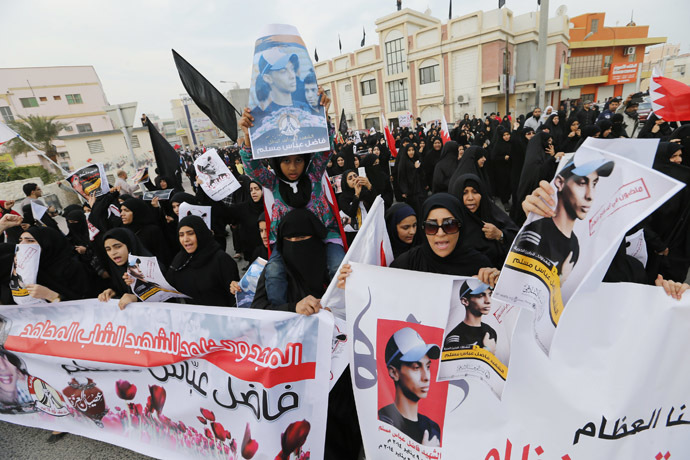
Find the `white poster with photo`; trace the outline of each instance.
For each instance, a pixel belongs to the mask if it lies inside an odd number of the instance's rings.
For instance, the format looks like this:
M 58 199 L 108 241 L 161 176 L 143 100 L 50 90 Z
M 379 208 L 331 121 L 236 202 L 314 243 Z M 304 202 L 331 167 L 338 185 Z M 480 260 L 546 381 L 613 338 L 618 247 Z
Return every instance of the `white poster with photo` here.
M 648 260 L 648 255 L 645 237 L 644 236 L 644 229 L 641 229 L 631 235 L 625 237 L 626 244 L 626 254 L 640 261 L 645 268 Z
M 192 215 L 197 216 L 202 218 L 209 229 L 211 229 L 211 217 L 212 207 L 208 206 L 192 205 L 186 202 L 182 202 L 184 203 L 180 203 L 178 210 L 178 216 L 179 220 Z
M 27 286 L 32 284 L 36 284 L 41 252 L 41 247 L 37 244 L 17 244 L 15 250 L 15 254 L 9 283 L 12 296 L 17 305 L 45 303 L 46 299 L 37 299 L 30 296 Z
M 470 378 L 445 382 L 445 403 L 436 399 L 444 387 L 434 380 L 437 370 L 434 347 L 441 345 L 426 333 L 425 326 L 439 327 L 437 316 L 444 315 L 445 301 L 455 296 L 450 289 L 436 289 L 447 276 L 355 265 L 346 287 L 349 331 L 353 333 L 351 373 L 366 458 L 428 460 L 526 460 L 648 460 L 685 458 L 690 450 L 690 418 L 687 413 L 690 364 L 684 356 L 690 344 L 690 293 L 681 302 L 668 297 L 661 288 L 623 283 L 601 284 L 596 291 L 577 294 L 564 315 L 549 357 L 545 355 L 533 338 L 534 313 L 528 309 L 520 310 L 511 343 L 510 375 L 500 400 L 486 383 Z M 400 334 L 400 340 L 390 347 L 398 357 L 417 358 L 428 367 L 399 366 L 386 366 L 385 348 L 389 331 L 417 325 L 420 339 L 410 332 Z M 382 420 L 381 406 L 392 400 L 384 385 L 401 387 L 397 401 L 408 417 Z M 435 431 L 440 426 L 440 442 L 427 433 Z M 402 323 L 385 330 L 393 317 Z M 443 406 L 441 414 L 433 408 Z
M 197 173 L 197 177 L 202 181 L 201 186 L 203 190 L 209 197 L 215 201 L 219 201 L 228 196 L 235 191 L 240 188 L 240 184 L 219 156 L 216 149 L 208 149 L 205 153 L 197 158 L 194 162 L 194 166 Z
M 240 308 L 250 308 L 253 301 L 260 276 L 264 269 L 267 261 L 259 256 L 249 267 L 239 282 L 240 289 L 235 296 L 236 298 L 236 305 Z
M 409 112 L 406 113 L 398 116 L 398 123 L 401 128 L 408 128 L 412 127 L 412 114 Z
M 330 144 L 325 109 L 321 104 L 316 77 L 309 53 L 295 26 L 280 24 L 268 24 L 262 29 L 256 42 L 253 60 L 249 99 L 249 105 L 254 121 L 250 133 L 253 158 L 258 159 L 330 150 Z
M 142 200 L 147 201 L 151 201 L 155 198 L 158 198 L 160 200 L 169 200 L 174 190 L 170 189 L 165 190 L 147 191 L 143 193 Z
M 161 271 L 156 257 L 146 257 L 129 254 L 128 259 L 128 264 L 127 273 L 135 282 L 129 286 L 131 290 L 141 301 L 158 302 L 163 302 L 171 298 L 190 298 L 179 292 L 167 282 Z
M 104 167 L 101 163 L 94 163 L 83 167 L 77 170 L 68 177 L 67 180 L 75 191 L 87 200 L 92 193 L 96 197 L 109 193 L 109 185 Z
M 542 349 L 548 354 L 560 317 L 572 296 L 584 285 L 601 281 L 602 264 L 608 264 L 612 255 L 612 247 L 620 244 L 627 230 L 643 219 L 684 186 L 678 181 L 623 157 L 583 145 L 570 160 L 562 164 L 551 184 L 557 192 L 553 219 L 530 215 L 515 239 L 508 255 L 493 295 L 497 299 L 510 305 L 535 310 L 535 337 Z

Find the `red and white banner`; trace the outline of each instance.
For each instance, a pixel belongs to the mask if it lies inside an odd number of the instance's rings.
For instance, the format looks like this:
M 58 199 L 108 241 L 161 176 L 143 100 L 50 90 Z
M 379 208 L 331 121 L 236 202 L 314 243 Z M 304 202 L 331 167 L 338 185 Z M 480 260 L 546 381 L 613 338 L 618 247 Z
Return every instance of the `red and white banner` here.
M 444 113 L 442 116 L 441 125 L 441 137 L 444 143 L 451 140 L 450 135 L 450 133 Z
M 654 113 L 659 117 L 667 121 L 686 121 L 690 120 L 690 86 L 675 80 L 657 75 L 654 73 L 650 82 L 650 95 Z
M 323 458 L 333 318 L 328 312 L 307 316 L 292 313 L 144 302 L 120 311 L 115 300 L 105 304 L 94 299 L 77 302 L 3 308 L 0 319 L 2 390 L 0 421 L 78 434 L 125 447 L 158 458 L 288 459 Z
M 386 141 L 387 146 L 391 153 L 391 157 L 393 158 L 397 157 L 397 150 L 395 144 L 395 140 L 391 132 L 388 124 L 382 112 L 381 119 L 382 127 Z

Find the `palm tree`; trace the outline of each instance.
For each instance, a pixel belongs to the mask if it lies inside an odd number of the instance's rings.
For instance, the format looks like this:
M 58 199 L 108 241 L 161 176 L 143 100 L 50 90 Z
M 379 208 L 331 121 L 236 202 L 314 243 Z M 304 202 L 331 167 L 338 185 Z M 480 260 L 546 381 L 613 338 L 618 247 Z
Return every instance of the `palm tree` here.
M 9 123 L 10 127 L 26 140 L 33 144 L 40 149 L 52 160 L 57 162 L 57 151 L 52 142 L 66 126 L 64 123 L 54 121 L 56 117 L 49 117 L 30 115 L 27 117 L 20 116 L 21 122 L 15 121 Z M 13 155 L 29 152 L 31 148 L 19 139 L 14 139 L 7 144 L 9 152 Z

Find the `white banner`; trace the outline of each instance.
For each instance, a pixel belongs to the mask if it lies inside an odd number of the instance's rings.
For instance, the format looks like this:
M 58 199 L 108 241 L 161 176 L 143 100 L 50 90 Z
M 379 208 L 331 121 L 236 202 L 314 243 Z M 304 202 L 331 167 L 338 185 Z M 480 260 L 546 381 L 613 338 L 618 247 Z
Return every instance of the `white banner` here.
M 549 357 L 543 353 L 533 338 L 534 313 L 523 308 L 516 325 L 511 346 L 510 374 L 500 401 L 488 386 L 476 379 L 438 382 L 438 349 L 443 344 L 443 324 L 455 295 L 452 277 L 355 264 L 346 288 L 348 327 L 353 339 L 351 365 L 356 402 L 367 459 L 535 460 L 652 460 L 686 458 L 690 449 L 690 417 L 687 412 L 690 364 L 685 355 L 690 346 L 690 296 L 679 302 L 665 295 L 661 288 L 630 284 L 602 284 L 596 292 L 579 293 L 563 316 Z M 393 357 L 388 367 L 387 356 Z
M 166 280 L 160 268 L 156 257 L 146 257 L 129 254 L 128 261 L 127 274 L 134 280 L 130 288 L 135 295 L 142 301 L 159 302 L 163 302 L 171 298 L 189 298 L 189 297 L 175 290 Z
M 215 201 L 219 201 L 228 196 L 236 190 L 240 188 L 240 184 L 230 171 L 214 149 L 208 149 L 205 153 L 197 158 L 194 163 L 198 178 L 202 181 L 201 187 L 208 196 Z
M 37 299 L 30 296 L 26 286 L 36 283 L 41 251 L 41 247 L 37 244 L 18 244 L 15 248 L 15 253 L 14 260 L 10 277 L 10 288 L 14 301 L 18 305 L 45 303 L 45 299 Z
M 326 421 L 333 316 L 328 312 L 307 316 L 290 313 L 155 303 L 145 303 L 120 311 L 115 300 L 105 304 L 94 299 L 67 303 L 3 308 L 0 318 L 0 337 L 5 339 L 0 350 L 0 360 L 11 376 L 3 385 L 0 403 L 0 420 L 44 429 L 65 431 L 111 443 L 158 458 L 292 459 L 323 458 Z

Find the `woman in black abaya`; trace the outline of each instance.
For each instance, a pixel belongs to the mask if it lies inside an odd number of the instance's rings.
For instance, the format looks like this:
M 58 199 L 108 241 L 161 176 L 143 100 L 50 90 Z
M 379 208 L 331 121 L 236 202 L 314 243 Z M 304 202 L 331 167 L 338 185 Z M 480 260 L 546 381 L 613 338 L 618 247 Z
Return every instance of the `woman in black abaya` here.
M 156 257 L 161 265 L 167 267 L 172 259 L 168 241 L 164 236 L 163 230 L 158 224 L 158 214 L 153 207 L 142 200 L 135 198 L 131 198 L 124 201 L 121 206 L 121 214 L 122 224 L 136 235 L 147 249 Z
M 371 207 L 377 195 L 370 182 L 366 177 L 360 177 L 355 170 L 348 170 L 343 173 L 342 188 L 342 192 L 338 198 L 339 209 L 351 219 L 350 225 L 354 231 L 345 231 L 348 245 L 352 243 L 357 232 L 361 227 L 365 216 Z
M 372 153 L 367 155 L 362 158 L 361 165 L 365 168 L 366 176 L 369 180 L 373 188 L 374 192 L 381 195 L 385 203 L 387 209 L 393 202 L 393 192 L 389 176 L 384 168 L 381 164 L 381 158 L 375 154 Z M 379 147 L 374 147 L 375 151 Z
M 440 160 L 442 155 L 443 141 L 439 136 L 431 140 L 431 148 L 427 150 L 421 158 L 421 163 L 424 174 L 424 184 L 427 190 L 431 183 L 432 185 L 435 168 L 437 164 Z
M 496 197 L 506 206 L 509 201 L 511 196 L 510 179 L 512 164 L 512 153 L 514 140 L 512 140 L 510 131 L 505 129 L 504 125 L 500 125 L 497 129 L 497 137 L 495 142 L 492 146 L 491 161 L 493 168 L 493 191 Z
M 441 157 L 436 166 L 433 177 L 432 189 L 433 193 L 447 192 L 450 180 L 450 179 L 459 164 L 464 153 L 464 147 L 456 142 L 454 141 L 447 141 L 443 146 Z
M 486 189 L 491 190 L 491 185 L 485 167 L 487 159 L 487 151 L 479 146 L 470 146 L 464 153 L 456 169 L 453 173 L 449 182 L 449 190 L 453 190 L 456 186 L 455 184 L 462 175 L 469 174 L 473 174 L 479 177 L 482 181 Z
M 417 217 L 414 210 L 408 205 L 404 203 L 396 203 L 387 210 L 385 214 L 386 227 L 393 252 L 394 258 L 396 258 L 413 247 L 415 244 L 418 228 Z
M 526 156 L 518 188 L 517 199 L 517 203 L 521 203 L 534 190 L 538 187 L 541 180 L 550 181 L 555 175 L 557 164 L 557 159 L 562 158 L 562 153 L 556 154 L 553 145 L 551 134 L 542 131 L 536 134 L 529 142 L 527 146 Z M 515 216 L 519 221 L 515 222 L 520 225 L 525 221 L 525 215 L 520 213 Z
M 400 152 L 398 156 L 399 161 L 397 185 L 404 201 L 412 207 L 416 211 L 421 208 L 421 204 L 426 195 L 423 171 L 414 145 L 409 144 L 405 152 Z

